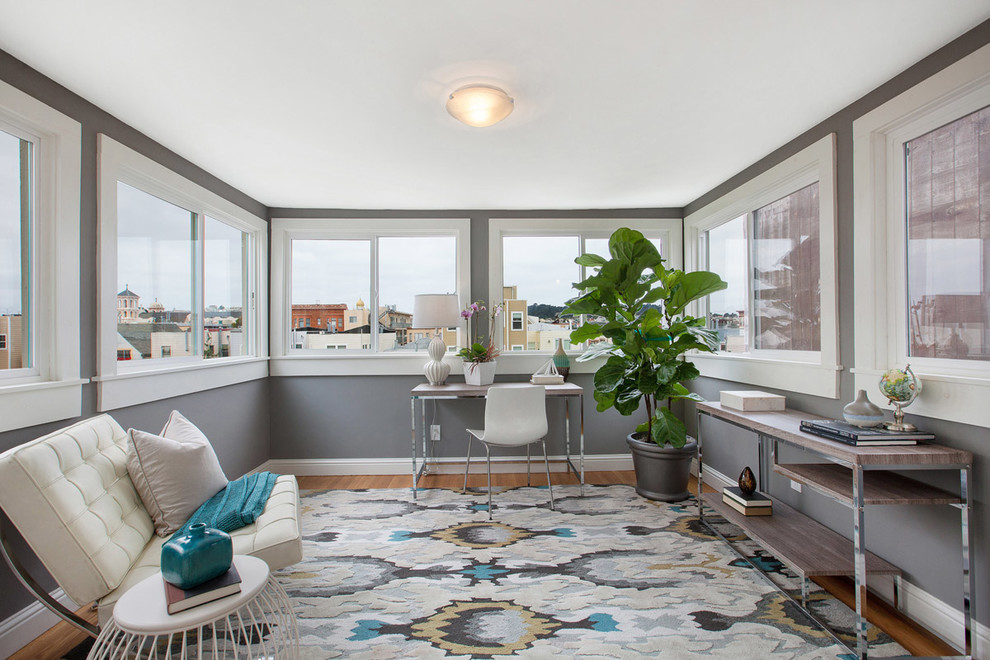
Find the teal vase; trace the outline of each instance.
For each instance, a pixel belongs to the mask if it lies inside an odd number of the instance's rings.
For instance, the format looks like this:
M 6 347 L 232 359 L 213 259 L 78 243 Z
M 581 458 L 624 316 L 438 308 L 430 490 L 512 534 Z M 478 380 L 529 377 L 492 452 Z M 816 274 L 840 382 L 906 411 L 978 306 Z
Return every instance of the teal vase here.
M 226 572 L 232 564 L 233 552 L 231 536 L 223 531 L 207 527 L 205 523 L 198 523 L 189 527 L 186 533 L 179 536 L 174 536 L 162 546 L 161 557 L 161 571 L 165 580 L 183 589 L 189 589 Z
M 562 347 L 562 340 L 558 338 L 556 350 L 552 357 L 554 365 L 556 368 L 558 373 L 566 380 L 569 374 L 570 366 L 570 360 L 566 353 Z

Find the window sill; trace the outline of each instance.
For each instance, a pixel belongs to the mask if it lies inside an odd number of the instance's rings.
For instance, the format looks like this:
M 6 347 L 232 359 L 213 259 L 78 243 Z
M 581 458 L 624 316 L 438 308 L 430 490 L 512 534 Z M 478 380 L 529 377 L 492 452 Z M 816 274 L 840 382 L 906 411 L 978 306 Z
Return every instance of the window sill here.
M 706 355 L 697 354 L 687 356 L 698 368 L 702 376 L 828 398 L 837 399 L 839 395 L 839 373 L 842 369 L 842 365 L 827 365 L 733 355 Z
M 217 388 L 267 377 L 269 373 L 268 358 L 225 358 L 157 369 L 127 371 L 123 373 L 92 378 L 98 384 L 98 411 L 105 411 Z
M 430 359 L 426 351 L 404 355 L 376 354 L 312 355 L 293 355 L 271 358 L 271 373 L 272 377 L 363 375 L 422 375 L 424 366 Z M 513 354 L 509 352 L 502 353 L 497 359 L 497 375 L 530 375 L 545 365 L 552 355 L 551 351 Z M 595 373 L 601 361 L 578 363 L 576 359 L 580 352 L 568 353 L 571 360 L 571 373 Z M 463 361 L 454 356 L 446 355 L 443 361 L 451 367 L 450 376 L 459 376 L 463 374 Z
M 82 386 L 90 381 L 83 379 L 73 379 L 61 381 L 41 381 L 0 386 L 0 432 L 29 427 L 50 422 L 74 418 L 81 416 Z
M 951 421 L 978 426 L 986 428 L 990 427 L 990 411 L 986 404 L 990 397 L 990 379 L 927 373 L 911 367 L 922 384 L 922 394 L 904 410 L 906 414 Z M 864 389 L 878 405 L 893 411 L 894 406 L 885 402 L 885 397 L 879 392 L 878 383 L 884 371 L 856 368 L 851 371 L 854 375 L 856 390 Z

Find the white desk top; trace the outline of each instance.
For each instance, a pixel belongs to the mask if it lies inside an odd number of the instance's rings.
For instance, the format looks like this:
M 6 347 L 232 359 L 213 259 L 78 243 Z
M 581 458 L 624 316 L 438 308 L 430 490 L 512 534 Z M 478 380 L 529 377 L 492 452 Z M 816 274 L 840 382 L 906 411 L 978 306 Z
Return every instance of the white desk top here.
M 441 385 L 431 385 L 425 382 L 411 389 L 411 397 L 432 398 L 446 397 L 457 398 L 485 397 L 491 385 L 477 386 L 457 382 Z M 544 385 L 547 397 L 562 396 L 577 396 L 583 394 L 584 390 L 581 386 L 568 382 L 556 385 Z M 505 382 L 495 383 L 496 386 L 509 385 L 527 385 L 529 381 L 517 383 Z
M 261 559 L 244 555 L 234 555 L 234 563 L 241 577 L 241 592 L 170 615 L 167 612 L 162 574 L 158 572 L 142 581 L 124 593 L 115 605 L 113 616 L 118 627 L 127 632 L 140 635 L 159 635 L 193 629 L 223 617 L 249 602 L 264 588 L 269 576 L 269 566 Z

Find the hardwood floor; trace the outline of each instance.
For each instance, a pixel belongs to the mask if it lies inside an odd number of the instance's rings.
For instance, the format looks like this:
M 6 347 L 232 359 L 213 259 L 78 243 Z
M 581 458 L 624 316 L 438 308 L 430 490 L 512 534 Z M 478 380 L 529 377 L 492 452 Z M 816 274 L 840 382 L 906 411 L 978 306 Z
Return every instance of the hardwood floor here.
M 873 598 L 869 603 L 867 618 L 897 641 L 915 656 L 933 657 L 956 654 L 955 650 L 878 598 Z M 9 660 L 57 660 L 85 639 L 85 635 L 67 624 L 60 623 L 11 656 Z M 306 490 L 382 488 L 407 488 L 410 483 L 410 475 L 348 475 L 344 476 L 324 476 L 298 477 L 300 488 Z M 822 578 L 814 580 L 849 606 L 854 608 L 854 592 L 851 580 L 842 578 Z M 603 485 L 635 483 L 635 474 L 631 471 L 586 472 L 586 483 Z M 463 484 L 463 474 L 428 474 L 421 482 L 422 487 L 459 489 Z M 526 473 L 492 474 L 493 484 L 500 486 L 523 486 L 526 482 Z M 578 484 L 577 479 L 570 474 L 553 473 L 553 485 Z M 486 480 L 485 474 L 471 474 L 468 483 L 469 487 L 484 487 Z M 87 605 L 78 612 L 94 622 L 97 614 Z M 539 484 L 546 480 L 542 472 L 534 472 L 533 483 Z M 696 487 L 692 479 L 692 493 Z

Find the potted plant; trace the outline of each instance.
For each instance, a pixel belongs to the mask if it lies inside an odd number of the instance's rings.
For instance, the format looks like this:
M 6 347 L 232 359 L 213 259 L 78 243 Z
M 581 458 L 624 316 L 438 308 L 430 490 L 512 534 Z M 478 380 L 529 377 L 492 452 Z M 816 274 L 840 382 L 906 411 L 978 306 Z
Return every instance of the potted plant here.
M 589 342 L 589 347 L 577 361 L 607 358 L 594 375 L 594 397 L 600 412 L 614 407 L 622 415 L 632 415 L 645 406 L 646 420 L 626 438 L 633 455 L 638 494 L 651 499 L 674 501 L 686 498 L 691 462 L 697 452 L 697 443 L 687 437 L 685 425 L 668 407 L 674 399 L 704 400 L 681 384 L 697 377 L 700 372 L 683 355 L 692 350 L 714 352 L 718 346 L 718 332 L 705 327 L 705 318 L 688 315 L 685 310 L 689 303 L 728 286 L 717 274 L 706 271 L 687 272 L 666 268 L 656 247 L 639 232 L 621 227 L 609 239 L 609 258 L 588 253 L 576 258 L 577 264 L 594 269 L 594 274 L 573 286 L 584 293 L 570 300 L 564 313 L 588 315 L 588 321 L 571 333 L 571 343 Z
M 479 300 L 468 305 L 461 313 L 462 318 L 466 319 L 467 324 L 469 345 L 459 350 L 457 354 L 464 362 L 464 370 L 465 382 L 470 385 L 488 385 L 493 383 L 496 365 L 495 361 L 500 353 L 493 340 L 496 320 L 502 312 L 502 305 L 494 306 L 490 313 L 490 324 L 487 340 L 484 344 L 479 335 L 479 319 L 480 313 L 486 311 L 483 301 Z

